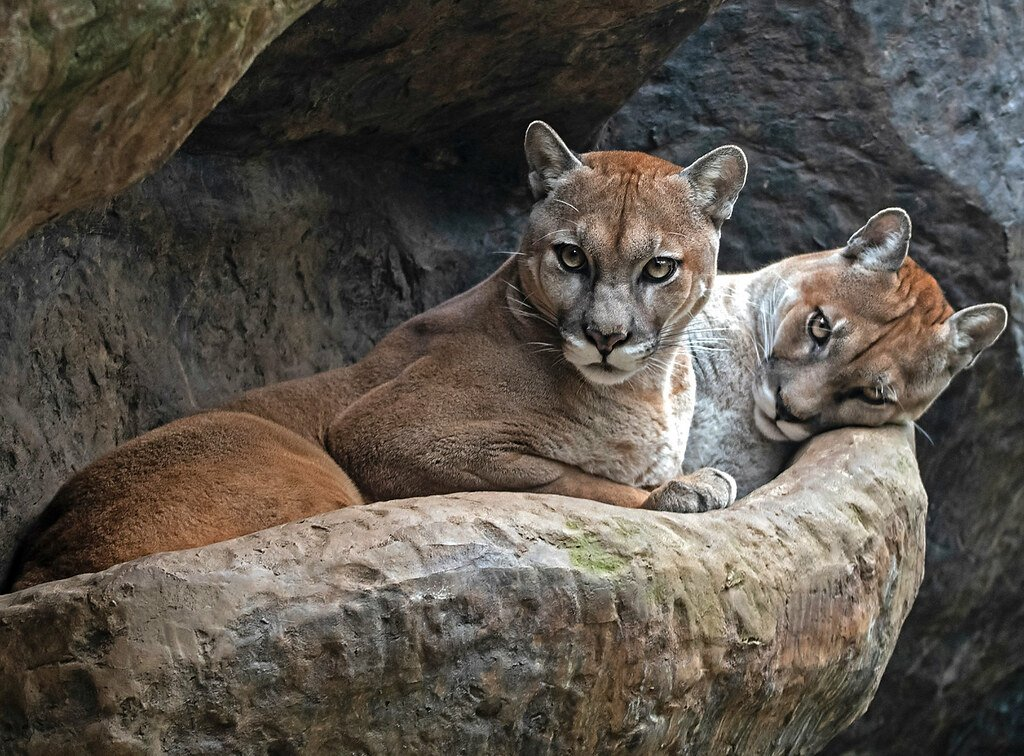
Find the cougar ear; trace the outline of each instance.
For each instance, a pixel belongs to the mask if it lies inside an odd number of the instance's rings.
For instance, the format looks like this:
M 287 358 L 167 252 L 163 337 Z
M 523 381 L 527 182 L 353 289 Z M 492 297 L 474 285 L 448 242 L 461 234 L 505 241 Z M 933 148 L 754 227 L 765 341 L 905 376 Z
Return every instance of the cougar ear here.
M 912 227 L 909 215 L 902 208 L 888 208 L 877 213 L 869 219 L 867 223 L 850 237 L 844 250 L 843 255 L 866 269 L 882 272 L 895 272 L 901 267 L 908 252 Z
M 731 145 L 717 148 L 697 160 L 681 172 L 682 176 L 687 179 L 693 188 L 697 202 L 718 228 L 731 216 L 733 207 L 738 196 L 745 183 L 747 172 L 747 162 L 744 152 L 738 147 Z
M 968 307 L 953 314 L 947 322 L 949 330 L 950 364 L 953 373 L 972 366 L 982 351 L 993 344 L 1006 327 L 1008 318 L 1007 310 L 1002 304 L 989 303 Z
M 581 161 L 565 144 L 556 132 L 547 124 L 541 121 L 533 121 L 526 130 L 524 147 L 529 168 L 529 183 L 535 199 L 540 199 L 547 195 L 568 172 L 582 165 Z

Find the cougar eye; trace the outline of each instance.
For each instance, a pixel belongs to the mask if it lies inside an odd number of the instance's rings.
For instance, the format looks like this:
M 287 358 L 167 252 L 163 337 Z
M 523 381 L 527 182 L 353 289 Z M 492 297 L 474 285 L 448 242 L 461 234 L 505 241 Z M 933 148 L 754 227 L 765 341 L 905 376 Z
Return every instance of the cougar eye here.
M 644 277 L 651 281 L 658 282 L 664 281 L 671 277 L 676 270 L 678 265 L 677 261 L 671 258 L 665 257 L 655 257 L 646 263 L 643 269 L 643 273 Z
M 565 243 L 555 245 L 556 254 L 560 263 L 566 270 L 573 271 L 581 271 L 587 264 L 587 259 L 581 248 L 577 245 Z
M 823 346 L 830 340 L 832 331 L 830 322 L 827 318 L 820 310 L 816 310 L 808 320 L 806 328 L 808 334 L 819 348 Z
M 877 386 L 871 386 L 859 389 L 858 398 L 869 404 L 876 405 L 886 404 L 887 400 L 884 390 Z

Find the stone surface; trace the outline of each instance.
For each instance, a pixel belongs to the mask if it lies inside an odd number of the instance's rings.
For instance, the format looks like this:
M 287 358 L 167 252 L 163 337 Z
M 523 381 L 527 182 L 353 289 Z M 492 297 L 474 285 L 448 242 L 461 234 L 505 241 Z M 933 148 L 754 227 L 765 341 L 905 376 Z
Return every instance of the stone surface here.
M 876 210 L 895 204 L 908 209 L 915 225 L 911 254 L 937 276 L 956 308 L 991 300 L 1009 305 L 1013 326 L 968 375 L 961 376 L 921 422 L 934 444 L 919 436 L 922 474 L 931 501 L 926 579 L 872 710 L 834 744 L 832 752 L 883 753 L 989 752 L 1024 749 L 1024 742 L 1005 714 L 1006 702 L 1024 694 L 1024 653 L 1019 642 L 1024 590 L 1019 578 L 1024 557 L 1024 143 L 1024 20 L 1018 0 L 997 0 L 982 4 L 955 2 L 774 2 L 729 4 L 694 35 L 612 120 L 602 142 L 608 146 L 649 150 L 675 160 L 730 141 L 742 146 L 750 159 L 749 181 L 723 239 L 721 263 L 728 270 L 746 269 L 791 253 L 838 246 Z
M 588 143 L 599 127 L 721 0 L 621 0 L 597 3 L 577 0 L 537 3 L 514 0 L 471 1 L 401 0 L 389 2 L 339 0 L 322 3 L 280 36 L 196 132 L 192 144 L 219 151 L 248 152 L 279 143 L 329 136 L 349 148 L 389 155 L 413 151 L 419 160 L 441 166 L 469 163 L 492 172 L 520 160 L 524 127 L 534 119 L 550 119 L 572 144 Z
M 49 752 L 86 748 L 105 753 L 395 752 L 664 753 L 811 753 L 865 709 L 922 577 L 926 503 L 908 432 L 891 429 L 844 429 L 815 439 L 790 471 L 730 509 L 694 516 L 635 511 L 564 498 L 529 494 L 464 494 L 350 508 L 195 551 L 164 554 L 0 597 L 0 731 L 9 749 Z
M 149 173 L 166 159 L 245 71 L 256 54 L 317 0 L 234 1 L 200 0 L 145 0 L 128 4 L 111 0 L 16 0 L 0 6 L 0 254 L 31 229 L 74 208 L 111 195 Z

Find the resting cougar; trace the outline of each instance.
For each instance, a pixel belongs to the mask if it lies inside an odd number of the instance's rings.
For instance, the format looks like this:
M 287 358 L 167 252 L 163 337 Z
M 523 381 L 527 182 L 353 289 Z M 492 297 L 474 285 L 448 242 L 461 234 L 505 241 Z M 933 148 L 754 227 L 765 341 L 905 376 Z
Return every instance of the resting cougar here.
M 698 397 L 684 464 L 689 470 L 711 464 L 734 475 L 740 497 L 773 478 L 784 466 L 798 442 L 827 429 L 849 425 L 873 426 L 918 419 L 960 371 L 970 366 L 982 351 L 994 342 L 1007 324 L 1007 310 L 1000 304 L 981 304 L 953 312 L 935 279 L 907 256 L 911 232 L 910 218 L 902 209 L 894 208 L 878 212 L 839 249 L 790 257 L 752 274 L 719 275 L 711 299 L 686 331 L 697 374 Z
M 575 496 L 623 506 L 685 511 L 725 506 L 735 498 L 735 485 L 727 475 L 705 469 L 678 481 L 693 404 L 693 377 L 681 332 L 710 295 L 716 269 L 720 230 L 746 179 L 746 159 L 737 147 L 720 147 L 684 169 L 640 152 L 600 152 L 575 156 L 549 126 L 535 121 L 525 134 L 530 183 L 537 198 L 518 253 L 474 289 L 404 323 L 354 366 L 254 391 L 224 409 L 179 420 L 122 446 L 79 472 L 60 490 L 22 551 L 15 588 L 86 571 L 93 571 L 152 552 L 195 547 L 349 504 L 469 490 L 526 490 Z

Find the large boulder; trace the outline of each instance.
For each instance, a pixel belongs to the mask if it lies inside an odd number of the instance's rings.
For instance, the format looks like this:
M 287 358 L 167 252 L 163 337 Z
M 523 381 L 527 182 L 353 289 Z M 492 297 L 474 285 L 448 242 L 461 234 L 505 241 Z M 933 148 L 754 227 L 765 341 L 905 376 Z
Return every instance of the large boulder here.
M 787 473 L 732 508 L 695 517 L 630 510 L 554 496 L 504 493 L 459 494 L 349 508 L 201 549 L 160 555 L 0 597 L 0 735 L 9 750 L 51 753 L 85 749 L 99 753 L 527 753 L 807 753 L 818 749 L 866 708 L 922 577 L 926 503 L 908 433 L 889 429 L 846 429 L 818 437 Z
M 151 172 L 167 158 L 240 77 L 257 53 L 317 0 L 236 0 L 228 3 L 205 0 L 144 0 L 127 4 L 113 0 L 9 0 L 0 8 L 0 254 L 32 228 L 89 202 L 108 197 Z
M 1013 702 L 1024 696 L 1024 652 L 1018 640 L 1024 588 L 1019 578 L 1024 558 L 1024 278 L 1024 20 L 1018 0 L 983 3 L 760 0 L 727 6 L 695 34 L 611 120 L 604 145 L 648 150 L 677 161 L 727 141 L 741 145 L 751 159 L 748 185 L 723 238 L 722 267 L 745 270 L 792 253 L 841 245 L 873 212 L 890 205 L 906 207 L 915 222 L 911 254 L 938 278 L 955 307 L 993 300 L 1010 306 L 1012 327 L 969 373 L 960 377 L 923 419 L 919 448 L 923 479 L 930 498 L 927 577 L 873 708 L 834 745 L 834 752 L 907 753 L 1020 751 L 1024 746 L 1024 725 Z

